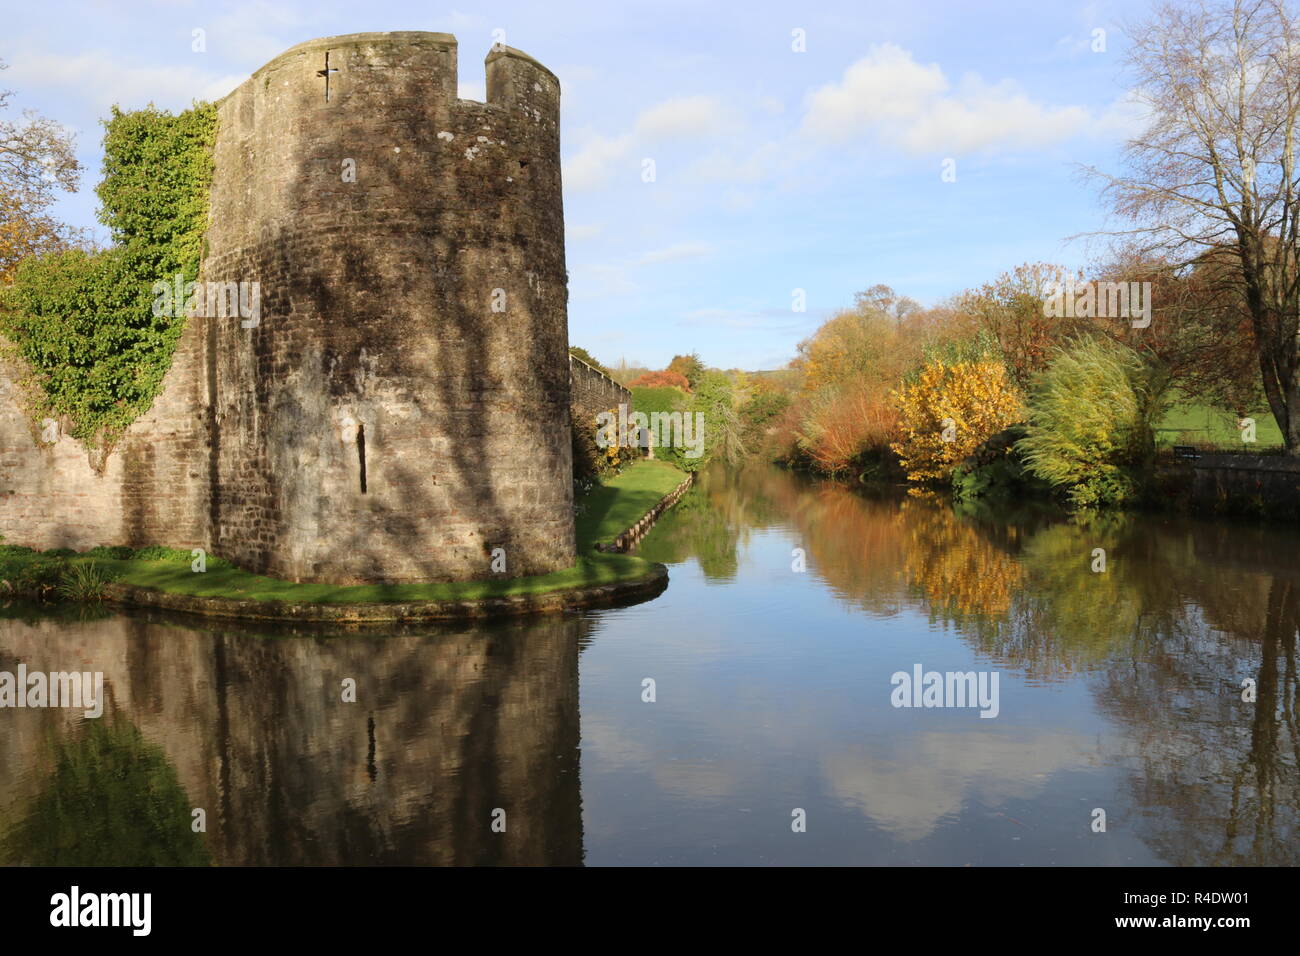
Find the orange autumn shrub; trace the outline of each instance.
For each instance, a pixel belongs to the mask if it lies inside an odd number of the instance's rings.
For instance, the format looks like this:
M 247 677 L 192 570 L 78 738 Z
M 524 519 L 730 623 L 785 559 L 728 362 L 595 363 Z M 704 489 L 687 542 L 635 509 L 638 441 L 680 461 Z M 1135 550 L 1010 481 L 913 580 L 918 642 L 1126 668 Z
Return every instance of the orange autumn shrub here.
M 860 384 L 821 395 L 810 401 L 800 424 L 798 438 L 800 448 L 819 472 L 832 475 L 846 471 L 866 453 L 887 448 L 898 435 L 899 414 L 886 395 Z
M 628 384 L 629 388 L 674 387 L 688 393 L 690 392 L 689 382 L 685 375 L 677 371 L 666 370 L 649 372 L 643 374 Z

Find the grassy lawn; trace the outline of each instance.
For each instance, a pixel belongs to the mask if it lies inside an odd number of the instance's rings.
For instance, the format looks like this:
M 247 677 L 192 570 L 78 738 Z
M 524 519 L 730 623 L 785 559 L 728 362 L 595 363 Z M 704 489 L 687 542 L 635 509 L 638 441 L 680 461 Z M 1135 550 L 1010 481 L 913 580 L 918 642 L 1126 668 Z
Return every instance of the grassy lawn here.
M 597 542 L 608 542 L 637 521 L 660 500 L 684 480 L 685 474 L 673 465 L 657 460 L 644 460 L 624 470 L 622 474 L 595 488 L 582 499 L 576 525 L 579 553 L 585 553 Z
M 1156 430 L 1157 444 L 1163 447 L 1176 444 L 1211 445 L 1233 450 L 1242 450 L 1252 447 L 1242 442 L 1236 417 L 1232 412 L 1204 405 L 1188 403 L 1171 408 Z M 1256 448 L 1261 449 L 1282 446 L 1281 433 L 1270 411 L 1265 409 L 1253 413 L 1256 424 Z
M 191 571 L 189 551 L 175 551 L 162 555 L 167 549 L 145 549 L 142 556 L 128 558 L 88 553 L 65 555 L 6 549 L 0 557 L 0 578 L 22 577 L 22 569 L 38 563 L 65 562 L 70 566 L 95 565 L 126 584 L 186 595 L 300 603 L 326 603 L 333 604 L 465 600 L 516 595 L 534 595 L 562 589 L 601 585 L 640 577 L 653 563 L 634 555 L 594 553 L 595 542 L 608 542 L 638 519 L 685 477 L 673 466 L 649 460 L 626 468 L 623 474 L 595 488 L 579 502 L 581 513 L 577 523 L 578 561 L 573 568 L 534 577 L 463 582 L 381 585 L 337 585 L 291 582 L 248 573 L 210 556 L 204 574 Z

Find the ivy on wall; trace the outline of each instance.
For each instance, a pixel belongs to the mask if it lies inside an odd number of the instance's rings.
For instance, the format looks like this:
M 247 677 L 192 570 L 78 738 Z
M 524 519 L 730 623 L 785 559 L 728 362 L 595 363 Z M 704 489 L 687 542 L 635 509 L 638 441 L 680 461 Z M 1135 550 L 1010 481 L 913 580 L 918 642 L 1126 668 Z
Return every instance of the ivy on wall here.
M 101 203 L 99 219 L 110 231 L 113 245 L 101 251 L 72 250 L 26 259 L 18 268 L 14 283 L 0 292 L 0 329 L 29 367 L 40 394 L 34 417 L 67 418 L 70 435 L 92 446 L 109 449 L 136 417 L 147 410 L 158 392 L 185 324 L 184 314 L 154 315 L 153 284 L 181 274 L 186 282 L 196 280 L 202 259 L 213 168 L 211 152 L 218 122 L 215 105 L 199 104 L 177 115 L 153 107 L 124 113 L 115 107 L 105 124 L 103 180 L 96 191 Z

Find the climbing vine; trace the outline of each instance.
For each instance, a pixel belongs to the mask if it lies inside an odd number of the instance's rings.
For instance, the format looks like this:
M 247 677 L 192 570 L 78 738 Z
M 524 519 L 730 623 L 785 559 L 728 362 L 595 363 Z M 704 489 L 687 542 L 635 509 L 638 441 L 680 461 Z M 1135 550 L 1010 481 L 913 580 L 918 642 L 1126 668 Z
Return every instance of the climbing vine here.
M 181 274 L 185 281 L 196 280 L 201 264 L 213 167 L 211 152 L 217 124 L 215 105 L 197 105 L 177 115 L 151 107 L 127 113 L 115 108 L 105 124 L 103 180 L 96 191 L 101 203 L 99 219 L 110 231 L 113 245 L 100 251 L 73 249 L 23 260 L 11 285 L 0 290 L 0 330 L 29 366 L 38 397 L 34 417 L 65 418 L 72 437 L 107 450 L 157 395 L 184 326 L 184 315 L 155 315 L 153 285 Z

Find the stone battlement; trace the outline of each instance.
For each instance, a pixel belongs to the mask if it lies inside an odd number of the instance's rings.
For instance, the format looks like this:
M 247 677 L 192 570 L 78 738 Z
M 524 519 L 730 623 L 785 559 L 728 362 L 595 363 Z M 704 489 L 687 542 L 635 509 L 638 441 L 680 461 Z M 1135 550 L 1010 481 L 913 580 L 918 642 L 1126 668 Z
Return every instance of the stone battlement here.
M 493 550 L 505 549 L 507 577 L 545 573 L 574 563 L 567 343 L 567 293 L 559 149 L 559 83 L 551 72 L 523 53 L 502 46 L 487 54 L 487 103 L 457 98 L 455 38 L 445 33 L 358 33 L 300 43 L 259 69 L 219 104 L 207 245 L 200 281 L 258 283 L 262 316 L 252 327 L 236 318 L 189 318 L 159 397 L 97 470 L 77 442 L 40 443 L 18 402 L 0 392 L 0 531 L 9 543 L 80 548 L 98 544 L 204 546 L 253 571 L 295 580 L 347 583 L 488 578 Z

